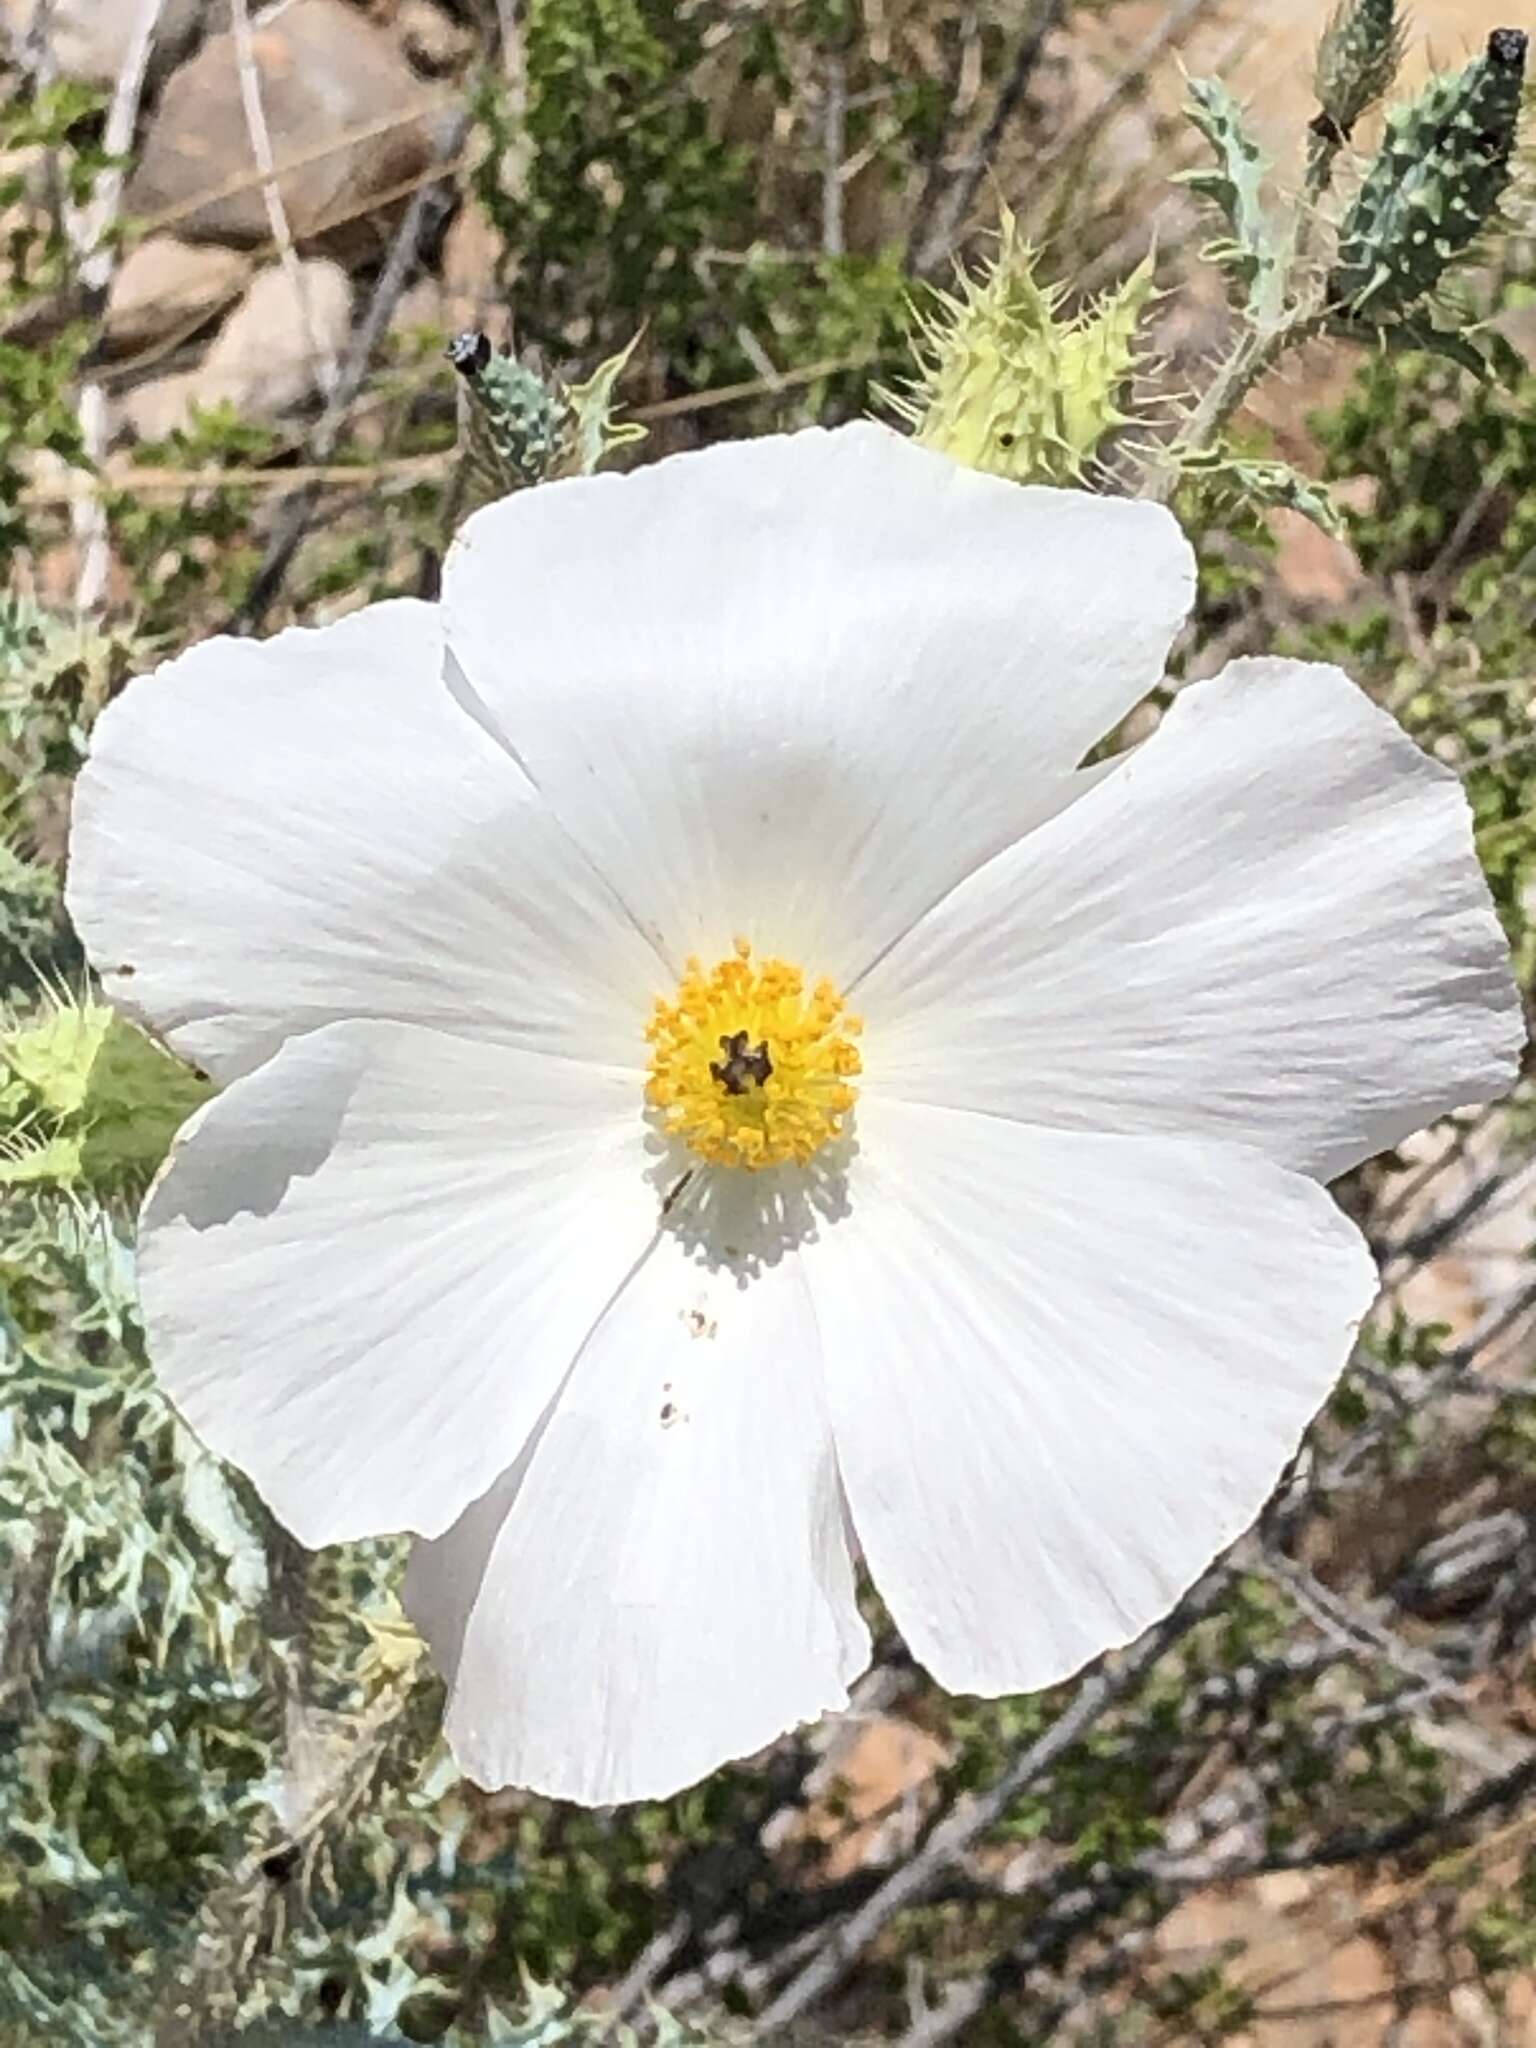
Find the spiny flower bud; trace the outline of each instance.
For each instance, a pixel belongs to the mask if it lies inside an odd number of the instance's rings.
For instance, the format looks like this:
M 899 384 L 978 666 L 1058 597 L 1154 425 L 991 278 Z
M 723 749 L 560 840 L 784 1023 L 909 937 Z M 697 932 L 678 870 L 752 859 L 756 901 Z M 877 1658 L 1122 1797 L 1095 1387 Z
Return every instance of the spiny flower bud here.
M 975 277 L 961 273 L 957 291 L 935 293 L 935 311 L 918 318 L 912 339 L 917 372 L 907 392 L 880 394 L 923 444 L 940 449 L 966 465 L 1021 482 L 1075 483 L 1110 432 L 1130 421 L 1120 403 L 1141 358 L 1137 326 L 1153 287 L 1150 262 L 1075 320 L 1058 319 L 1064 289 L 1042 286 L 1035 275 L 1035 253 L 1018 238 L 1016 219 L 1004 208 L 996 259 Z
M 1397 74 L 1403 52 L 1404 35 L 1395 0 L 1341 0 L 1318 45 L 1314 84 L 1320 111 L 1312 124 L 1314 133 L 1327 143 L 1339 144 L 1348 139 L 1358 118 L 1387 92 Z
M 553 377 L 546 379 L 514 356 L 496 349 L 484 333 L 472 330 L 454 338 L 445 353 L 462 380 L 461 438 L 472 496 L 480 503 L 547 480 L 594 472 L 611 449 L 643 437 L 645 430 L 639 423 L 614 421 L 614 388 L 637 342 L 605 361 L 584 383 L 567 385 Z
M 494 348 L 486 334 L 470 331 L 448 344 L 447 357 L 461 378 L 461 434 L 471 479 L 490 498 L 543 481 L 555 457 L 568 410 L 551 386 L 517 358 Z
M 1347 316 L 1379 322 L 1405 312 L 1435 290 L 1447 268 L 1491 219 L 1507 184 L 1520 110 L 1527 37 L 1523 31 L 1501 28 L 1490 36 L 1486 53 L 1459 73 L 1436 76 L 1415 101 L 1390 115 L 1384 140 L 1342 225 L 1336 263 L 1330 282 L 1331 297 Z
M 102 1201 L 141 1194 L 162 1163 L 178 1126 L 212 1093 L 209 1082 L 104 1004 L 88 1000 L 52 1002 L 40 1011 L 0 1026 L 0 1107 L 10 1134 L 0 1153 L 0 1187 L 28 1185 L 74 1194 L 89 1193 Z

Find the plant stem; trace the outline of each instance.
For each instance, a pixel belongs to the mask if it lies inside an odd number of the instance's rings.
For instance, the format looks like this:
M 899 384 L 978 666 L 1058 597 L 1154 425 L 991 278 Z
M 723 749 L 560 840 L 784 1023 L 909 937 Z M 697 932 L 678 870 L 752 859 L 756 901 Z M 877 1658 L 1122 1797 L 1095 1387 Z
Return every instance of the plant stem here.
M 1246 326 L 1179 434 L 1152 459 L 1139 495 L 1158 503 L 1166 503 L 1177 487 L 1190 458 L 1209 448 L 1256 384 L 1282 356 L 1316 330 L 1317 314 L 1310 309 L 1299 309 L 1277 324 L 1266 328 Z
M 1322 114 L 1308 127 L 1306 164 L 1293 250 L 1293 275 L 1309 257 L 1320 206 L 1330 191 L 1337 160 L 1346 138 Z

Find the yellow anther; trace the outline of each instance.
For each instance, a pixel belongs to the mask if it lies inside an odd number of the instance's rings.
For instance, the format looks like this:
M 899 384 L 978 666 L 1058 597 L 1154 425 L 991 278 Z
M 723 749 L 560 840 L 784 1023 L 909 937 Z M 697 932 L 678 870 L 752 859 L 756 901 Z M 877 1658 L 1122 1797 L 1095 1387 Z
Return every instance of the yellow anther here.
M 801 969 L 778 958 L 753 962 L 751 943 L 738 937 L 732 954 L 707 972 L 691 957 L 673 999 L 658 998 L 645 1032 L 652 1049 L 646 1093 L 668 1130 L 709 1163 L 759 1170 L 793 1161 L 804 1164 L 842 1131 L 857 1096 L 848 1079 L 862 1071 L 855 1039 L 862 1026 L 829 980 L 819 980 L 808 994 Z

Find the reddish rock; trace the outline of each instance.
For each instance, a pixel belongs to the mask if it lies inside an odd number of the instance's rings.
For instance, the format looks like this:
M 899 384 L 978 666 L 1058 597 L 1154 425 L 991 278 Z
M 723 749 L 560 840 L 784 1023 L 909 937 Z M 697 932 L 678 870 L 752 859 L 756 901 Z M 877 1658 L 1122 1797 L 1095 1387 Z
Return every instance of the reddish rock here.
M 1269 513 L 1269 523 L 1277 544 L 1275 567 L 1277 579 L 1286 595 L 1299 606 L 1333 609 L 1356 597 L 1369 580 L 1352 546 L 1345 540 L 1327 532 L 1301 512 L 1281 509 Z

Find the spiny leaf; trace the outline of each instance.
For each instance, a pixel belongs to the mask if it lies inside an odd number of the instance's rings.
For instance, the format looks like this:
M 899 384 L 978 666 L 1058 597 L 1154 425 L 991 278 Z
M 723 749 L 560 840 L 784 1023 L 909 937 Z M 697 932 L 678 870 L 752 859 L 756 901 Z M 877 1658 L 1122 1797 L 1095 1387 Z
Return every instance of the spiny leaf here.
M 570 421 L 563 438 L 563 449 L 552 474 L 563 475 L 594 474 L 609 451 L 645 439 L 647 429 L 637 421 L 616 422 L 613 394 L 618 381 L 628 365 L 640 338 L 638 332 L 626 347 L 600 364 L 585 382 L 565 386 L 564 395 L 570 408 Z
M 1282 312 L 1285 275 L 1285 240 L 1264 202 L 1263 189 L 1269 160 L 1249 133 L 1241 106 L 1220 80 L 1191 79 L 1187 115 L 1212 148 L 1216 163 L 1182 173 L 1180 180 L 1219 209 L 1231 233 L 1209 247 L 1205 253 L 1242 284 L 1245 307 L 1262 323 L 1269 324 Z
M 1239 456 L 1227 451 L 1207 451 L 1189 460 L 1183 476 L 1218 503 L 1227 503 L 1252 511 L 1279 508 L 1300 512 L 1329 534 L 1341 537 L 1345 524 L 1326 487 L 1298 472 L 1288 462 Z

